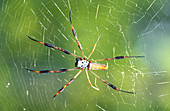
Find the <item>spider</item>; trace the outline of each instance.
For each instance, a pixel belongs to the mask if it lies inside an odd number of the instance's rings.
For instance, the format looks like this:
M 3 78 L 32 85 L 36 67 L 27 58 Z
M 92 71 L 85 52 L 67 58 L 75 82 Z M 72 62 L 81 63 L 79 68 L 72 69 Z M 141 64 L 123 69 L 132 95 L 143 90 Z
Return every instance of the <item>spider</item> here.
M 34 41 L 44 45 L 50 48 L 59 50 L 65 53 L 66 54 L 71 55 L 75 57 L 76 57 L 76 61 L 75 66 L 76 68 L 67 69 L 53 70 L 38 70 L 40 71 L 30 69 L 26 67 L 27 70 L 38 73 L 62 73 L 64 72 L 77 70 L 79 69 L 78 73 L 72 78 L 71 79 L 68 83 L 58 90 L 58 91 L 53 97 L 53 99 L 59 94 L 69 85 L 78 77 L 81 72 L 85 69 L 86 74 L 87 78 L 88 81 L 91 87 L 97 90 L 99 90 L 99 89 L 91 84 L 88 73 L 88 70 L 96 77 L 109 86 L 113 89 L 118 91 L 132 94 L 136 94 L 135 92 L 131 92 L 118 89 L 117 87 L 110 83 L 106 81 L 93 72 L 92 70 L 105 70 L 109 68 L 107 66 L 103 64 L 95 63 L 97 61 L 106 61 L 115 59 L 115 60 L 119 59 L 132 58 L 140 58 L 145 56 L 119 56 L 111 58 L 102 59 L 96 60 L 89 60 L 95 49 L 98 41 L 100 37 L 100 35 L 95 43 L 93 48 L 88 58 L 86 58 L 82 49 L 82 47 L 77 37 L 76 31 L 75 30 L 72 24 L 71 13 L 71 9 L 69 13 L 70 22 L 72 30 L 72 32 L 75 38 L 79 48 L 82 54 L 83 58 L 70 52 L 69 51 L 53 45 L 48 43 L 42 42 L 39 41 L 34 39 L 28 35 L 27 35 L 29 39 L 33 40 Z

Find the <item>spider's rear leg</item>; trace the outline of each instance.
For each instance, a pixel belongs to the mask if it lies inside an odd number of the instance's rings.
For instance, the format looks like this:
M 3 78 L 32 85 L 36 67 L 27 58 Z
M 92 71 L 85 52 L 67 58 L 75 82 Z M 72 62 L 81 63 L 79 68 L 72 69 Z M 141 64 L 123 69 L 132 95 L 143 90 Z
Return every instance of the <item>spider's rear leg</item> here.
M 99 89 L 96 85 L 96 87 L 92 85 L 88 74 L 87 68 L 85 69 L 86 73 L 87 79 L 91 87 L 95 89 L 95 90 L 99 90 Z
M 118 57 L 110 58 L 103 59 L 93 60 L 89 62 L 100 61 L 106 61 L 115 59 L 116 60 L 128 58 L 144 58 L 146 56 L 116 56 Z
M 131 92 L 122 90 L 119 90 L 117 87 L 110 83 L 104 80 L 100 77 L 94 73 L 94 72 L 89 69 L 92 74 L 98 78 L 103 82 L 109 86 L 113 89 L 118 91 L 132 94 L 137 94 L 135 92 Z

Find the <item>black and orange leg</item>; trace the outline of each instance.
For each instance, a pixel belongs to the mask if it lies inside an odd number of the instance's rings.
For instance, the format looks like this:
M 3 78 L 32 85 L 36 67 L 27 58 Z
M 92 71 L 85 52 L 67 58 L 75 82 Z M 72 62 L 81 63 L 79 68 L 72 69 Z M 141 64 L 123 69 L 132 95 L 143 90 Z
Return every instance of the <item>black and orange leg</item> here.
M 67 69 L 61 69 L 57 71 L 58 70 L 38 70 L 40 71 L 30 69 L 28 68 L 25 69 L 28 70 L 32 72 L 41 73 L 60 73 L 64 72 L 77 70 L 81 68 L 77 68 Z
M 65 53 L 66 54 L 71 55 L 77 58 L 82 58 L 78 56 L 68 51 L 69 50 L 62 49 L 51 44 L 43 42 L 37 41 L 39 40 L 34 39 L 31 37 L 27 35 L 29 39 L 33 40 L 34 41 L 44 45 L 51 48 L 60 50 L 61 51 Z
M 87 59 L 88 61 L 89 59 L 93 53 L 97 44 L 98 41 L 101 35 L 100 34 L 96 42 L 95 43 L 93 48 L 88 58 Z
M 75 38 L 79 48 L 80 49 L 84 59 L 85 61 L 85 56 L 83 51 L 82 48 L 82 47 L 77 37 L 76 31 L 75 30 L 72 24 L 71 13 L 71 9 L 69 13 L 70 22 L 72 30 L 72 32 Z
M 59 94 L 69 85 L 75 80 L 82 71 L 84 69 L 81 69 L 69 82 L 61 88 L 59 90 L 53 97 L 54 100 L 55 98 L 58 94 Z
M 112 58 L 107 58 L 105 59 L 93 60 L 89 62 L 100 61 L 106 61 L 115 59 L 115 60 L 119 59 L 132 58 L 142 58 L 146 56 L 119 56 Z
M 122 90 L 120 90 L 115 86 L 112 84 L 108 82 L 107 82 L 101 78 L 92 71 L 89 69 L 92 74 L 98 78 L 103 82 L 105 83 L 113 89 L 118 91 L 132 94 L 137 94 L 135 92 L 131 92 Z

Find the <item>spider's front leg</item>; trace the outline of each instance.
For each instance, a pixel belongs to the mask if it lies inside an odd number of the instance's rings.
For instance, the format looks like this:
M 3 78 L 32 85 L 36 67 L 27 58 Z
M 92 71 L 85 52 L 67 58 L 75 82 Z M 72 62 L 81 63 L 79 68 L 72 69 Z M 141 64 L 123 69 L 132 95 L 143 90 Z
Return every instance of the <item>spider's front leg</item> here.
M 25 69 L 31 71 L 31 72 L 42 73 L 60 73 L 69 71 L 73 71 L 81 68 L 77 68 L 67 69 L 53 70 L 38 70 L 40 71 L 30 69 L 26 67 Z
M 82 71 L 84 69 L 81 69 L 69 82 L 61 88 L 59 90 L 53 97 L 54 100 L 55 98 L 58 94 L 59 94 L 69 85 L 75 80 Z
M 79 48 L 80 49 L 84 59 L 85 61 L 85 56 L 83 51 L 82 48 L 82 47 L 77 37 L 76 31 L 75 30 L 72 24 L 71 13 L 71 9 L 69 13 L 70 22 L 72 30 L 72 32 L 75 38 Z
M 45 46 L 55 49 L 59 50 L 65 53 L 66 54 L 71 55 L 77 58 L 82 58 L 72 53 L 67 50 L 63 49 L 59 47 L 57 47 L 51 44 L 43 42 L 37 41 L 39 40 L 34 39 L 31 37 L 27 35 L 29 39 L 33 40 L 34 41 L 44 45 Z

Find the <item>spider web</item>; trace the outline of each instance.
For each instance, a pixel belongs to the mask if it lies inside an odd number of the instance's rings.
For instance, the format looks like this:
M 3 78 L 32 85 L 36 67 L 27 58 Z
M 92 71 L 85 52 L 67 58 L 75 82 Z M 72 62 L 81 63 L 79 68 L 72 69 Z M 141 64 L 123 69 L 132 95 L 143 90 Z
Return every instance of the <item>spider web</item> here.
M 168 0 L 123 0 L 125 1 L 111 0 L 100 1 L 88 0 L 79 1 L 77 0 L 64 0 L 60 1 L 50 0 L 24 0 L 10 1 L 0 0 L 1 9 L 0 20 L 0 61 L 0 70 L 1 74 L 0 81 L 0 110 L 4 111 L 13 109 L 14 110 L 70 110 L 115 110 L 119 111 L 126 110 L 170 110 L 169 100 L 170 96 L 169 86 L 170 82 L 169 75 L 170 55 L 169 51 L 170 43 L 169 32 L 170 26 L 169 15 L 170 17 L 169 8 L 170 4 Z M 58 74 L 36 74 L 25 70 L 25 67 L 37 70 L 47 69 L 54 70 L 58 70 L 62 68 L 74 68 L 75 58 L 69 55 L 66 55 L 60 51 L 50 49 L 28 39 L 26 35 L 33 37 L 38 40 L 53 44 L 81 56 L 81 52 L 77 46 L 76 40 L 72 34 L 69 19 L 69 11 L 71 8 L 73 25 L 76 31 L 86 57 L 89 55 L 98 36 L 102 35 L 93 54 L 91 60 L 108 58 L 118 56 L 145 56 L 145 58 L 131 59 L 126 59 L 111 61 L 103 61 L 98 63 L 104 64 L 108 64 L 108 70 L 104 71 L 93 71 L 99 76 L 105 80 L 113 84 L 119 89 L 124 90 L 138 92 L 135 95 L 119 92 L 112 89 L 95 77 L 89 72 L 90 79 L 93 85 L 96 85 L 100 90 L 98 91 L 90 87 L 84 71 L 76 78 L 74 82 L 65 89 L 61 94 L 57 96 L 55 100 L 52 100 L 52 96 L 75 75 L 79 71 L 75 71 Z

